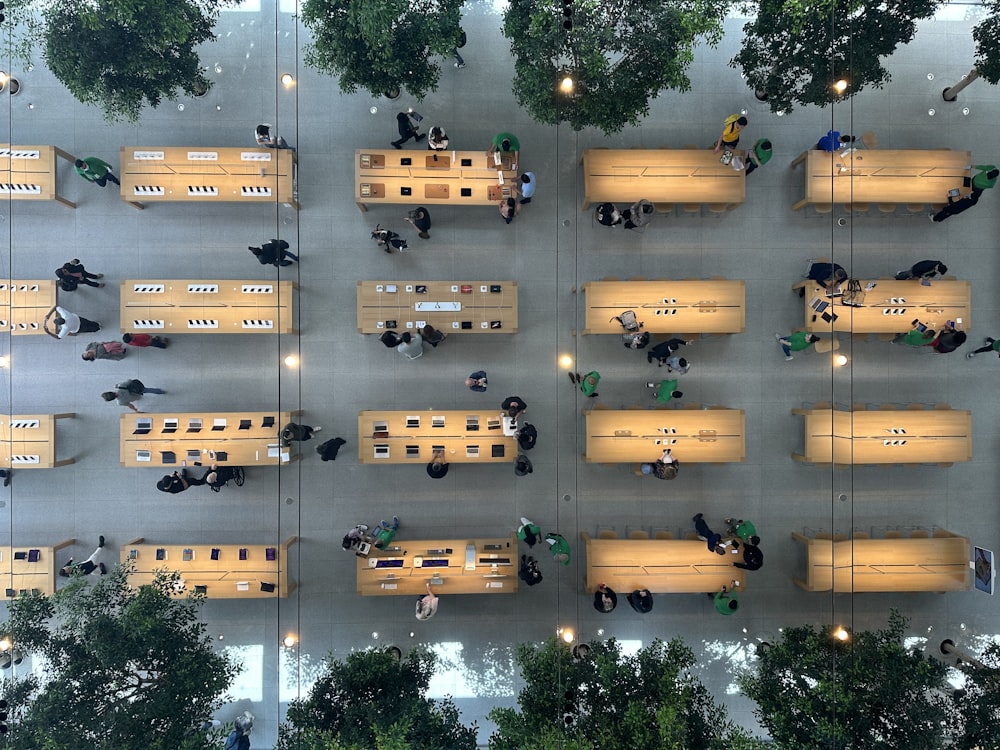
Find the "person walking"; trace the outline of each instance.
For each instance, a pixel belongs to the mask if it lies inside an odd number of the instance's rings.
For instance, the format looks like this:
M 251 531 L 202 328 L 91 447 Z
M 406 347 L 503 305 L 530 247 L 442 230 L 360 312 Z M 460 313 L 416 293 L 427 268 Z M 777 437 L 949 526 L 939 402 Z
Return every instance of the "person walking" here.
M 397 149 L 402 149 L 402 144 L 412 139 L 420 141 L 426 138 L 426 134 L 419 134 L 418 125 L 412 120 L 410 112 L 401 112 L 396 115 L 397 122 L 397 126 L 400 138 L 390 144 Z
M 453 49 L 452 54 L 455 59 L 454 67 L 457 69 L 462 69 L 466 67 L 466 64 L 463 58 L 459 52 L 459 49 L 463 48 L 467 43 L 467 36 L 464 30 L 460 29 L 459 39 L 457 44 Z
M 646 387 L 655 389 L 652 396 L 658 403 L 665 404 L 674 399 L 679 399 L 683 397 L 683 393 L 677 389 L 678 380 L 674 379 L 663 379 L 658 384 L 653 382 L 646 382 Z
M 112 341 L 108 342 L 90 342 L 80 357 L 85 361 L 94 361 L 98 359 L 106 359 L 119 361 L 125 358 L 127 351 L 122 343 L 117 341 Z
M 444 478 L 447 474 L 449 469 L 449 465 L 446 460 L 446 456 L 444 450 L 435 450 L 432 455 L 432 460 L 426 465 L 426 473 L 433 479 L 439 479 Z
M 515 217 L 520 214 L 521 204 L 515 200 L 518 194 L 516 188 L 512 188 L 512 197 L 501 198 L 498 205 L 500 216 L 504 219 L 506 224 L 510 224 Z
M 465 379 L 464 384 L 471 390 L 477 392 L 487 392 L 488 382 L 487 373 L 481 370 L 471 373 L 469 377 Z
M 932 212 L 928 213 L 928 217 L 935 223 L 939 223 L 944 221 L 948 218 L 962 213 L 978 204 L 979 199 L 984 191 L 982 188 L 973 188 L 969 196 L 957 199 L 949 193 L 947 196 L 947 204 L 937 213 Z
M 120 182 L 112 172 L 112 165 L 96 157 L 87 157 L 83 159 L 76 159 L 74 163 L 76 173 L 85 179 L 102 187 L 106 186 L 107 182 L 110 181 L 119 186 Z
M 535 174 L 530 171 L 525 171 L 520 177 L 520 190 L 521 198 L 519 204 L 525 204 L 530 203 L 535 193 L 536 183 Z
M 422 239 L 430 239 L 429 230 L 431 227 L 431 220 L 429 212 L 426 208 L 422 206 L 408 212 L 404 218 L 408 222 L 418 231 L 418 236 Z
M 411 360 L 418 358 L 423 355 L 423 349 L 422 345 L 423 339 L 420 333 L 411 333 L 408 331 L 402 334 L 400 341 L 396 348 L 397 352 Z
M 735 591 L 731 591 L 727 586 L 723 585 L 718 593 L 714 594 L 708 594 L 709 598 L 713 598 L 715 608 L 720 614 L 727 615 L 733 615 L 739 608 L 738 596 Z
M 122 337 L 122 341 L 129 346 L 144 348 L 149 347 L 164 349 L 169 345 L 169 339 L 156 335 L 152 336 L 144 333 L 125 333 Z
M 74 558 L 70 558 L 59 570 L 59 575 L 63 577 L 67 577 L 78 574 L 88 575 L 99 569 L 101 576 L 107 574 L 107 569 L 104 563 L 100 561 L 105 545 L 105 538 L 102 534 L 99 538 L 99 543 L 95 551 L 85 560 L 78 563 L 74 563 Z
M 93 287 L 100 288 L 105 286 L 104 282 L 97 282 L 93 280 L 103 278 L 104 274 L 93 274 L 88 272 L 78 259 L 74 259 L 65 263 L 58 269 L 56 269 L 55 274 L 59 282 L 60 289 L 67 292 L 75 291 L 80 283 Z
M 136 412 L 141 413 L 135 406 L 134 402 L 140 399 L 144 395 L 148 393 L 157 394 L 166 394 L 165 390 L 146 386 L 143 382 L 137 379 L 129 379 L 115 385 L 115 390 L 102 393 L 101 396 L 106 402 L 116 401 L 119 405 L 126 406 Z
M 545 535 L 544 542 L 549 546 L 550 552 L 554 560 L 564 565 L 569 565 L 571 561 L 570 546 L 567 540 L 558 533 L 551 532 Z
M 897 272 L 895 276 L 895 280 L 901 280 L 920 279 L 921 284 L 925 286 L 930 286 L 930 280 L 938 276 L 943 276 L 947 273 L 948 268 L 945 264 L 938 260 L 923 260 L 916 263 L 909 269 Z
M 583 376 L 579 372 L 575 373 L 569 373 L 570 379 L 574 384 L 578 384 L 581 391 L 584 395 L 590 398 L 595 398 L 599 395 L 596 390 L 601 378 L 600 374 L 596 371 L 592 371 Z
M 652 363 L 655 359 L 659 367 L 664 366 L 680 347 L 694 344 L 693 340 L 686 340 L 674 337 L 666 341 L 656 345 L 647 352 L 647 362 Z
M 816 282 L 816 284 L 825 289 L 838 286 L 847 280 L 849 276 L 845 268 L 836 263 L 828 262 L 815 262 L 811 259 L 807 261 L 807 268 L 804 278 Z M 800 296 L 804 296 L 804 288 L 800 288 Z
M 438 609 L 439 599 L 433 592 L 428 581 L 425 586 L 426 590 L 426 595 L 419 597 L 416 603 L 415 615 L 417 620 L 424 621 L 430 619 L 436 614 Z
M 530 460 L 523 453 L 519 453 L 516 457 L 514 464 L 514 472 L 516 476 L 524 476 L 533 473 L 533 466 Z
M 723 149 L 730 151 L 735 150 L 739 143 L 741 130 L 748 125 L 747 117 L 736 114 L 732 114 L 725 119 L 722 132 L 716 142 L 714 148 L 714 152 L 717 153 Z
M 286 266 L 290 265 L 294 261 L 298 261 L 299 257 L 295 254 L 289 251 L 289 244 L 286 240 L 272 239 L 269 242 L 265 243 L 260 247 L 248 246 L 248 250 L 256 257 L 259 263 L 263 265 Z
M 292 442 L 304 442 L 310 440 L 318 432 L 323 428 L 300 424 L 293 422 L 289 422 L 282 430 L 279 435 L 281 442 L 284 447 L 290 446 Z
M 725 555 L 727 544 L 722 541 L 722 534 L 712 531 L 704 520 L 702 513 L 698 513 L 693 518 L 696 531 L 701 539 L 706 541 L 708 550 L 716 553 L 720 555 Z
M 931 345 L 934 341 L 936 337 L 936 331 L 926 327 L 922 330 L 918 327 L 915 327 L 906 333 L 897 334 L 890 343 L 896 344 L 899 343 L 905 343 L 906 345 L 918 347 Z
M 521 524 L 517 531 L 517 536 L 520 541 L 524 541 L 530 549 L 541 540 L 541 531 L 539 526 L 525 517 L 520 517 Z
M 1000 339 L 995 339 L 992 337 L 986 337 L 983 346 L 971 352 L 966 355 L 968 359 L 972 359 L 975 355 L 981 353 L 996 352 L 1000 358 Z
M 42 328 L 46 333 L 54 338 L 62 339 L 68 336 L 74 336 L 80 333 L 89 333 L 101 331 L 101 323 L 84 318 L 57 305 L 56 304 L 46 315 L 43 321 Z M 48 326 L 51 320 L 53 327 L 52 331 Z
M 791 353 L 793 351 L 803 351 L 820 340 L 820 336 L 813 334 L 809 334 L 804 331 L 796 331 L 786 336 L 776 333 L 774 335 L 780 346 L 785 356 L 785 361 L 790 361 L 794 359 Z

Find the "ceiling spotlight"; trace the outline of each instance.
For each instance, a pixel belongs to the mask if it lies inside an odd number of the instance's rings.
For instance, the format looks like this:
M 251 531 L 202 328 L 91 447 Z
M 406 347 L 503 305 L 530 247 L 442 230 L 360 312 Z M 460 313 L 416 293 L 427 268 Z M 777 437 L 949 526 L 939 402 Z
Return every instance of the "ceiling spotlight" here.
M 848 362 L 848 357 L 843 354 L 839 354 L 834 357 L 834 362 L 837 366 L 844 367 Z
M 293 86 L 295 82 L 293 75 L 289 73 L 283 73 L 280 78 L 281 83 L 287 88 Z
M 564 368 L 568 368 L 572 366 L 573 360 L 571 356 L 567 354 L 565 354 L 560 357 L 559 362 L 560 366 Z
M 298 357 L 294 354 L 290 354 L 284 357 L 283 361 L 286 367 L 290 368 L 294 368 L 298 365 L 299 361 Z

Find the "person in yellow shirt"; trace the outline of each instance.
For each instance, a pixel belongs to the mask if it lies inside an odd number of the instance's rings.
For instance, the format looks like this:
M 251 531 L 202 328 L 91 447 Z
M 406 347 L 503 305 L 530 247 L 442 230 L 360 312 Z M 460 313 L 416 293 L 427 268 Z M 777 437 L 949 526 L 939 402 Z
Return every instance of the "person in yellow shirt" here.
M 747 126 L 748 122 L 747 118 L 743 116 L 731 115 L 725 120 L 723 129 L 714 147 L 714 152 L 718 153 L 723 147 L 727 150 L 733 150 L 738 146 L 741 130 Z

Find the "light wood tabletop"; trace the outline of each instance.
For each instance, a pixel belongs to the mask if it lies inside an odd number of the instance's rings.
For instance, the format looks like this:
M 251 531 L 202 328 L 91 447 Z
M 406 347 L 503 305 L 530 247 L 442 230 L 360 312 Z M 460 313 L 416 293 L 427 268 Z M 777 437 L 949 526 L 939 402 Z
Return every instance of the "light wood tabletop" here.
M 745 415 L 743 410 L 721 408 L 692 410 L 591 410 L 585 412 L 587 435 L 585 459 L 590 462 L 602 463 L 653 462 L 668 448 L 680 463 L 710 463 L 741 462 L 745 460 Z
M 52 279 L 38 280 L 5 280 L 0 280 L 0 330 L 5 330 L 14 335 L 39 335 L 44 334 L 43 324 L 45 316 L 57 302 L 56 282 Z
M 0 145 L 0 197 L 12 200 L 54 200 L 74 209 L 77 205 L 58 194 L 58 158 L 62 158 L 73 167 L 75 160 L 74 156 L 56 146 L 39 145 L 15 146 L 5 143 Z
M 445 453 L 447 463 L 513 463 L 519 450 L 515 437 L 503 435 L 499 405 L 495 410 L 465 410 L 360 411 L 358 418 L 359 462 L 367 464 L 405 463 L 410 464 L 426 464 L 431 461 L 435 448 L 440 447 Z
M 269 598 L 286 597 L 296 589 L 296 584 L 288 579 L 288 548 L 299 540 L 294 535 L 280 544 L 147 544 L 141 536 L 120 547 L 120 561 L 122 565 L 134 565 L 134 570 L 129 575 L 129 584 L 138 587 L 152 582 L 158 570 L 178 571 L 184 587 L 176 592 L 176 596 L 185 596 L 195 590 L 195 586 L 204 586 L 204 593 L 209 598 Z M 262 590 L 261 583 L 273 585 L 274 591 Z
M 222 147 L 141 147 L 127 146 L 120 149 L 120 197 L 138 209 L 148 202 L 181 201 L 228 201 L 258 203 L 282 203 L 298 210 L 296 191 L 296 153 L 289 149 Z
M 810 591 L 863 592 L 949 591 L 967 590 L 971 583 L 969 540 L 946 531 L 937 531 L 932 538 L 888 538 L 840 540 L 810 538 L 794 532 L 792 538 L 806 546 L 806 579 L 794 577 L 794 582 L 803 589 Z
M 585 192 L 582 209 L 587 209 L 592 203 L 609 202 L 634 203 L 642 198 L 655 203 L 725 203 L 732 207 L 745 201 L 746 187 L 745 172 L 721 163 L 719 154 L 710 149 L 588 149 L 583 152 L 584 188 Z M 736 151 L 737 155 L 744 156 L 744 151 Z
M 745 329 L 745 280 L 712 279 L 708 280 L 592 281 L 584 284 L 586 311 L 584 334 L 601 333 L 622 333 L 623 329 L 615 317 L 627 310 L 634 310 L 645 331 L 655 333 L 742 333 Z
M 60 413 L 58 414 L 0 415 L 0 465 L 5 468 L 28 469 L 54 468 L 75 463 L 75 458 L 57 459 L 56 420 L 74 418 L 76 413 Z
M 913 321 L 917 320 L 935 330 L 943 328 L 947 321 L 961 320 L 961 328 L 967 332 L 972 329 L 970 281 L 946 279 L 933 280 L 930 286 L 922 286 L 919 280 L 876 279 L 875 288 L 865 292 L 861 307 L 842 304 L 843 297 L 827 296 L 826 291 L 813 282 L 798 284 L 792 288 L 805 287 L 804 303 L 805 325 L 806 331 L 818 333 L 841 332 L 866 333 L 905 333 L 913 328 Z M 837 316 L 828 322 L 821 316 L 825 314 Z M 814 309 L 824 302 L 830 305 L 823 310 Z M 863 288 L 870 280 L 859 280 Z
M 500 281 L 357 281 L 357 316 L 359 333 L 382 333 L 387 330 L 386 321 L 396 321 L 394 329 L 398 332 L 420 330 L 426 323 L 449 335 L 478 333 L 516 334 L 518 325 L 518 288 L 516 280 Z M 462 322 L 470 324 L 463 328 Z
M 362 596 L 417 596 L 425 594 L 428 582 L 436 595 L 463 594 L 512 594 L 518 591 L 519 552 L 516 536 L 512 534 L 502 538 L 432 540 L 407 540 L 397 537 L 389 548 L 382 550 L 373 547 L 367 557 L 359 555 L 357 559 L 357 592 Z
M 5 582 L 6 596 L 7 600 L 18 595 L 35 591 L 47 595 L 53 595 L 56 589 L 57 567 L 66 562 L 57 560 L 56 552 L 75 543 L 75 539 L 69 538 L 53 546 L 42 546 L 6 544 L 0 547 L 0 576 Z
M 969 410 L 912 409 L 851 411 L 824 409 L 794 409 L 791 413 L 804 416 L 805 452 L 801 456 L 793 454 L 796 459 L 814 463 L 846 465 L 863 464 L 948 463 L 970 461 L 972 456 L 972 418 Z
M 804 197 L 792 206 L 795 211 L 808 204 L 889 203 L 945 204 L 949 189 L 960 189 L 966 195 L 970 190 L 963 187 L 963 179 L 971 176 L 971 153 L 967 151 L 937 150 L 900 150 L 879 148 L 868 150 L 851 149 L 845 156 L 816 149 L 803 152 L 791 162 L 792 169 L 804 161 Z
M 355 151 L 355 201 L 360 211 L 367 211 L 367 204 L 408 204 L 474 206 L 497 205 L 501 197 L 510 196 L 510 187 L 518 185 L 519 175 L 512 168 L 513 153 L 502 153 L 499 167 L 495 163 L 493 154 L 488 156 L 484 151 L 449 151 L 378 149 L 360 149 Z
M 295 333 L 293 308 L 295 284 L 289 281 L 228 280 L 152 279 L 148 280 L 123 280 L 120 285 L 120 319 L 122 332 L 143 332 L 161 335 L 231 333 Z
M 120 461 L 122 466 L 154 468 L 192 468 L 196 460 L 206 468 L 212 464 L 235 466 L 286 464 L 299 458 L 296 442 L 290 447 L 282 446 L 278 434 L 301 410 L 276 412 L 176 413 L 124 413 L 120 415 Z
M 634 590 L 645 588 L 654 593 L 716 593 L 724 586 L 731 588 L 736 581 L 738 591 L 745 588 L 745 570 L 733 566 L 733 561 L 742 561 L 742 557 L 731 554 L 719 555 L 708 550 L 706 542 L 701 540 L 661 540 L 593 539 L 584 531 L 580 535 L 585 544 L 587 569 L 586 582 L 588 592 L 594 592 L 601 583 L 605 584 L 622 596 Z

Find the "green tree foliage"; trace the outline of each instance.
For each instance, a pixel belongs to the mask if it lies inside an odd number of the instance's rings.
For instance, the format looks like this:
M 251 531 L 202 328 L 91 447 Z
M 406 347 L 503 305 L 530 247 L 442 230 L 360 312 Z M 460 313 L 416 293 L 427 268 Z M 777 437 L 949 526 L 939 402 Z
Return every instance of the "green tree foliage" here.
M 163 99 L 176 100 L 179 90 L 191 95 L 203 94 L 212 85 L 202 72 L 196 46 L 214 39 L 213 29 L 221 6 L 231 0 L 60 0 L 46 6 L 44 12 L 44 54 L 48 67 L 79 101 L 100 107 L 108 121 L 137 121 L 144 106 L 157 107 Z
M 490 741 L 491 750 L 689 750 L 740 750 L 764 746 L 733 725 L 701 684 L 686 671 L 695 663 L 694 653 L 677 638 L 667 643 L 657 640 L 632 656 L 624 656 L 617 641 L 591 642 L 588 656 L 575 661 L 567 644 L 555 638 L 542 645 L 520 644 L 517 659 L 525 685 L 518 697 L 519 708 L 496 708 L 488 715 L 498 726 Z
M 742 692 L 757 703 L 756 715 L 778 746 L 790 750 L 884 750 L 904 746 L 910 750 L 929 750 L 943 746 L 942 722 L 946 714 L 932 693 L 943 684 L 945 666 L 903 646 L 906 620 L 893 609 L 886 629 L 854 633 L 846 642 L 834 637 L 829 626 L 819 630 L 809 626 L 785 628 L 781 641 L 761 651 L 756 668 L 738 677 Z
M 571 31 L 565 30 L 562 0 L 511 0 L 504 17 L 504 34 L 510 42 L 515 64 L 513 91 L 518 100 L 535 120 L 548 124 L 569 123 L 575 131 L 593 125 L 608 134 L 620 131 L 627 125 L 637 125 L 649 113 L 649 101 L 665 89 L 690 90 L 690 81 L 685 71 L 692 60 L 695 41 L 702 36 L 714 44 L 720 39 L 727 0 L 680 0 L 668 3 L 657 0 L 623 0 L 613 3 L 602 0 L 574 0 Z M 559 90 L 559 82 L 567 73 L 576 80 L 575 93 L 570 97 Z
M 963 662 L 961 668 L 966 677 L 964 689 L 956 691 L 954 700 L 948 707 L 949 720 L 948 728 L 957 750 L 994 750 L 1000 746 L 1000 643 L 992 642 L 976 662 Z
M 44 31 L 41 9 L 36 0 L 7 0 L 4 12 L 7 18 L 4 34 L 4 52 L 26 69 L 33 64 L 34 57 L 42 43 Z
M 351 653 L 344 662 L 328 657 L 324 672 L 305 698 L 293 701 L 288 708 L 285 722 L 279 726 L 277 750 L 407 750 L 411 747 L 423 750 L 475 750 L 477 729 L 461 724 L 458 711 L 452 700 L 436 701 L 425 697 L 436 659 L 431 652 L 413 649 L 399 662 L 387 651 L 371 650 Z
M 980 76 L 992 84 L 1000 83 L 1000 0 L 983 0 L 982 6 L 987 10 L 988 15 L 973 28 L 973 37 L 976 43 L 976 51 L 975 66 Z
M 27 593 L 10 602 L 8 622 L 0 626 L 2 632 L 10 634 L 17 649 L 45 662 L 45 677 L 30 676 L 4 679 L 0 690 L 11 705 L 11 727 L 3 746 L 17 750 L 90 750 L 118 748 L 142 748 L 146 750 L 202 750 L 217 746 L 219 738 L 191 730 L 222 704 L 224 695 L 240 667 L 215 651 L 198 612 L 205 596 L 193 594 L 182 600 L 172 596 L 180 575 L 160 573 L 152 584 L 130 589 L 125 569 L 117 567 L 92 587 L 79 575 L 52 597 Z
M 823 106 L 856 93 L 866 86 L 881 88 L 891 77 L 879 58 L 888 57 L 899 45 L 909 43 L 916 31 L 916 20 L 931 16 L 941 0 L 888 0 L 876 3 L 858 0 L 759 0 L 752 7 L 756 17 L 744 26 L 744 41 L 740 53 L 730 61 L 730 66 L 741 69 L 750 87 L 767 94 L 772 112 L 792 111 L 794 104 Z M 847 89 L 839 95 L 832 88 L 834 81 L 847 80 Z
M 418 100 L 437 87 L 441 71 L 439 65 L 431 60 L 432 56 L 448 55 L 459 42 L 462 0 L 304 0 L 301 19 L 312 34 L 312 42 L 306 47 L 305 63 L 321 72 L 339 78 L 340 90 L 350 94 L 361 88 L 379 97 L 398 87 L 404 88 Z

